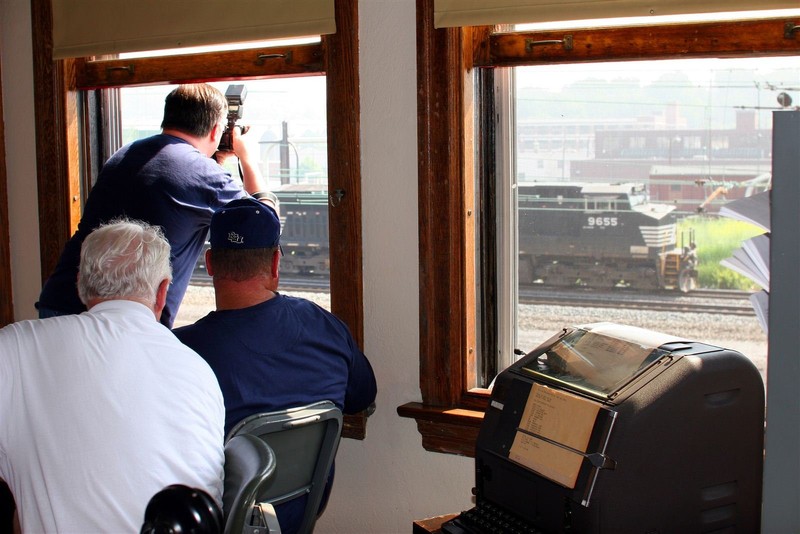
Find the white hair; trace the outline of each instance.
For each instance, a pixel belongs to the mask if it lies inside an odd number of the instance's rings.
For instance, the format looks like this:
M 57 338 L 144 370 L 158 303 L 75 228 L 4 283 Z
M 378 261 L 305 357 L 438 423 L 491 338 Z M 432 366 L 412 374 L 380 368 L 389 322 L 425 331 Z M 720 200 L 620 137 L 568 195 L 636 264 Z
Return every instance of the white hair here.
M 134 298 L 154 305 L 159 284 L 165 279 L 172 281 L 172 274 L 170 262 L 170 246 L 160 227 L 150 225 L 140 221 L 124 219 L 116 219 L 108 223 L 100 226 L 88 235 L 82 244 L 78 282 L 78 290 L 81 301 L 85 304 L 95 299 Z

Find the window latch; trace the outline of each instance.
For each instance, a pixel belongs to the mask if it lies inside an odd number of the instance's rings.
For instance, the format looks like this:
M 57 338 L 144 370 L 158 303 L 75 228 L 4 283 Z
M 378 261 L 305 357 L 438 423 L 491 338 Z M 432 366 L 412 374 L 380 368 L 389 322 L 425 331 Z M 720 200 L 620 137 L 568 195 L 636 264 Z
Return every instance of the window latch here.
M 267 59 L 284 59 L 286 64 L 292 64 L 293 55 L 293 51 L 289 51 L 285 54 L 281 53 L 258 54 L 256 62 L 256 65 L 263 65 Z
M 569 51 L 573 49 L 573 35 L 565 35 L 563 39 L 559 40 L 543 40 L 525 39 L 525 47 L 526 53 L 531 53 L 534 47 L 552 45 L 559 44 L 563 45 L 564 50 Z

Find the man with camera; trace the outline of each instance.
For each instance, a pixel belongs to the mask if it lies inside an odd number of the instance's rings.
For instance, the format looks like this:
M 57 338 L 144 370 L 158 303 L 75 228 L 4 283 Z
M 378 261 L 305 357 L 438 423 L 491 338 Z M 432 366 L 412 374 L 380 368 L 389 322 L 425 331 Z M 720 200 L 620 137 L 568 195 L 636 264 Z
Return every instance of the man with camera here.
M 90 232 L 102 223 L 124 215 L 162 228 L 170 244 L 174 278 L 160 322 L 171 328 L 206 238 L 212 212 L 231 200 L 252 195 L 273 206 L 278 202 L 268 191 L 257 165 L 257 159 L 249 149 L 235 120 L 241 113 L 242 93 L 235 103 L 235 117 L 230 117 L 228 101 L 223 93 L 209 84 L 187 84 L 178 86 L 165 99 L 162 133 L 136 141 L 121 148 L 104 165 L 88 197 L 78 229 L 67 244 L 54 271 L 46 281 L 36 305 L 41 318 L 82 312 L 86 309 L 77 294 L 76 279 L 81 243 Z M 239 158 L 241 183 L 219 164 L 232 155 Z M 224 151 L 217 150 L 224 133 L 230 141 Z

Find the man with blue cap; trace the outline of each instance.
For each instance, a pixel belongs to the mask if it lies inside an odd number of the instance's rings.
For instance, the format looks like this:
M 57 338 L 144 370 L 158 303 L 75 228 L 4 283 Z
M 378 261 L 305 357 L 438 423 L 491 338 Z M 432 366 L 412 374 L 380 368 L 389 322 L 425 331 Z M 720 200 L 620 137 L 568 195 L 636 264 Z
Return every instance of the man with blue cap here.
M 226 406 L 226 434 L 238 422 L 249 415 L 305 405 L 324 400 L 331 400 L 345 413 L 356 413 L 369 408 L 376 398 L 375 376 L 368 360 L 357 346 L 346 325 L 332 314 L 309 300 L 283 295 L 278 292 L 280 258 L 280 220 L 272 208 L 252 198 L 232 200 L 213 214 L 210 229 L 210 248 L 206 254 L 206 267 L 214 282 L 216 309 L 193 324 L 173 330 L 177 337 L 200 354 L 210 364 L 220 383 Z M 275 507 L 282 533 L 294 533 L 302 520 L 306 497 L 301 497 Z

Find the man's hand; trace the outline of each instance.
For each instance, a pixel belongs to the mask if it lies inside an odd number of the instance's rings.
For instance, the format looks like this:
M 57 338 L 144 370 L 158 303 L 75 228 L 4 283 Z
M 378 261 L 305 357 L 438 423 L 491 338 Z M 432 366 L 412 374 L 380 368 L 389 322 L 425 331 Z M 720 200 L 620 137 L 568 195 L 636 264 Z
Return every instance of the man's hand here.
M 231 150 L 218 150 L 214 153 L 213 157 L 219 164 L 224 165 L 227 160 L 232 157 L 237 157 L 241 160 L 248 161 L 253 151 L 249 145 L 250 139 L 242 138 L 251 128 L 248 126 L 237 125 L 232 128 L 230 142 Z
M 252 149 L 249 138 L 245 138 L 245 136 L 249 130 L 249 126 L 235 126 L 232 131 L 232 143 L 233 151 L 240 160 L 248 161 L 252 153 Z

